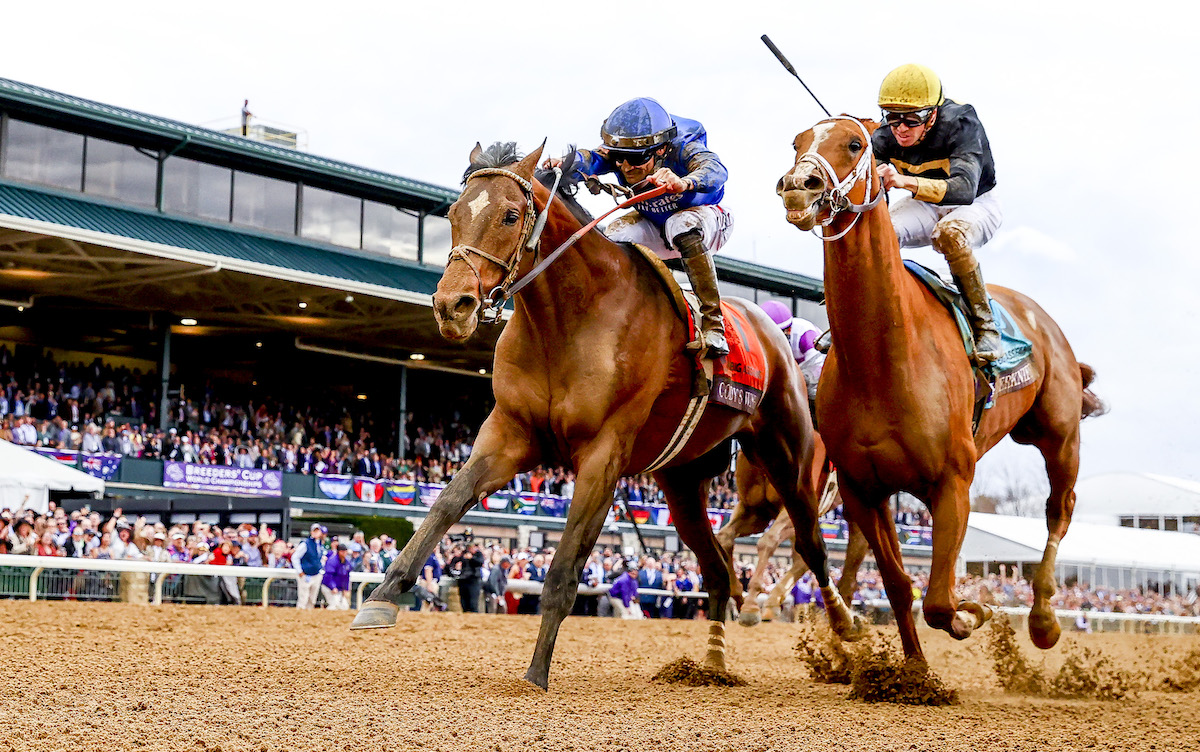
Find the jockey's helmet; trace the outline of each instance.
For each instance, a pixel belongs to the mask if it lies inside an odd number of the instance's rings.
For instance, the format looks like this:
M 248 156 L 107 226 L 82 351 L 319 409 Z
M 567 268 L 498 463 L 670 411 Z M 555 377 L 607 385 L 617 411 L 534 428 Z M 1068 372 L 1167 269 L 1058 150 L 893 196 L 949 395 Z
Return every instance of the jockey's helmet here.
M 616 149 L 631 150 L 645 149 L 669 143 L 677 134 L 677 127 L 672 117 L 658 102 L 651 98 L 642 97 L 630 100 L 617 107 L 604 122 L 601 129 L 601 137 L 605 146 Z
M 771 319 L 781 330 L 786 330 L 792 323 L 793 319 L 790 309 L 783 303 L 776 300 L 769 300 L 761 304 L 761 308 L 766 312 Z
M 878 104 L 883 110 L 904 112 L 922 110 L 939 106 L 945 101 L 939 76 L 931 69 L 922 65 L 909 63 L 892 70 L 884 79 L 879 89 Z

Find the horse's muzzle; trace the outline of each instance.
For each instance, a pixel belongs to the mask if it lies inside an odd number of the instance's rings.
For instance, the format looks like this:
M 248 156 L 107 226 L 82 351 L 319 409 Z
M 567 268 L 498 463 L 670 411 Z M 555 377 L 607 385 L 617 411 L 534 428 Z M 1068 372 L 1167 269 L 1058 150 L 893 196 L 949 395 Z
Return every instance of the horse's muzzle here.
M 441 335 L 450 341 L 462 341 L 468 339 L 475 331 L 478 325 L 479 298 L 475 294 L 465 293 L 444 293 L 438 292 L 433 295 L 434 316 L 438 324 Z

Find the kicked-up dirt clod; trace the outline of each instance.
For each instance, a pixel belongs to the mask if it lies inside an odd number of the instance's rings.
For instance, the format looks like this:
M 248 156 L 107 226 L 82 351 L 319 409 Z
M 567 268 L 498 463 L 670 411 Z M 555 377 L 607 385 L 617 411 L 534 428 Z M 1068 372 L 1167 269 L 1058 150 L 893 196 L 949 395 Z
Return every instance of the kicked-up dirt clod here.
M 743 686 L 747 684 L 746 680 L 732 673 L 708 667 L 686 657 L 681 657 L 664 666 L 652 678 L 653 682 L 672 684 L 681 684 L 687 686 L 709 686 L 732 687 Z

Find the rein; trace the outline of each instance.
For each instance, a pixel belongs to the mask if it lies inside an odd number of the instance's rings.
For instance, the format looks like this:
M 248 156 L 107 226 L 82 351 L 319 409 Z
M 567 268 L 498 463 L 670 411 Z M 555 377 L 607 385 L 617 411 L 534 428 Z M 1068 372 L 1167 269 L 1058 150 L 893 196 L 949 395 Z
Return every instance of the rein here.
M 825 241 L 837 240 L 848 234 L 856 224 L 861 215 L 877 206 L 886 194 L 882 184 L 874 199 L 870 198 L 871 184 L 867 188 L 867 196 L 869 200 L 862 204 L 853 204 L 847 196 L 861 180 L 869 179 L 873 156 L 870 135 L 862 122 L 852 117 L 843 115 L 830 118 L 823 122 L 834 120 L 847 120 L 857 124 L 864 137 L 864 150 L 855 165 L 845 179 L 839 181 L 836 171 L 824 156 L 815 151 L 806 153 L 799 158 L 798 163 L 807 162 L 822 173 L 829 188 L 825 191 L 820 200 L 830 205 L 830 216 L 813 229 L 813 233 Z M 839 233 L 831 236 L 826 236 L 823 229 L 832 223 L 838 214 L 848 212 L 855 215 L 849 225 Z
M 554 168 L 555 177 L 545 209 L 539 214 L 534 203 L 532 183 L 513 172 L 502 168 L 484 168 L 471 173 L 466 180 L 478 177 L 499 175 L 512 179 L 520 185 L 527 200 L 527 209 L 523 218 L 521 239 L 514 254 L 507 261 L 468 244 L 460 244 L 451 249 L 447 266 L 458 259 L 469 266 L 482 289 L 482 279 L 479 271 L 470 259 L 469 254 L 474 254 L 500 267 L 506 274 L 501 283 L 491 290 L 483 301 L 478 320 L 483 324 L 495 324 L 499 322 L 504 304 L 518 292 L 539 276 L 564 252 L 611 214 L 619 210 L 666 193 L 668 188 L 661 186 L 631 197 L 598 217 L 575 233 L 518 281 L 516 276 L 526 250 L 537 252 L 541 234 L 547 222 L 551 206 L 562 177 L 561 168 Z

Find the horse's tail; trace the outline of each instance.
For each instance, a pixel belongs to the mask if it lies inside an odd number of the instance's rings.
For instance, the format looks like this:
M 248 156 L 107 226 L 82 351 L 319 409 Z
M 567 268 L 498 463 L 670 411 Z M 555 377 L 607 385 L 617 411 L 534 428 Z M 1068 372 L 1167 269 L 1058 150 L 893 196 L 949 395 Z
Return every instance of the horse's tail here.
M 1083 389 L 1082 400 L 1081 420 L 1090 417 L 1098 417 L 1108 412 L 1108 407 L 1089 387 L 1095 378 L 1096 372 L 1089 364 L 1079 363 Z

